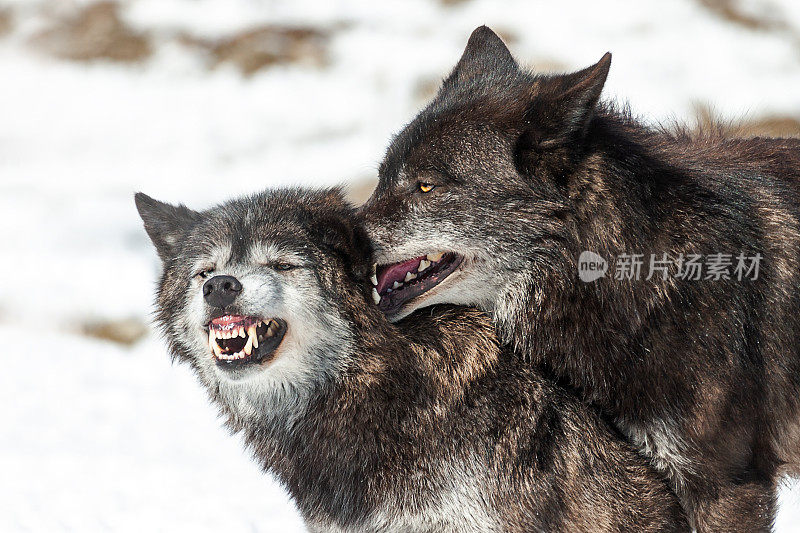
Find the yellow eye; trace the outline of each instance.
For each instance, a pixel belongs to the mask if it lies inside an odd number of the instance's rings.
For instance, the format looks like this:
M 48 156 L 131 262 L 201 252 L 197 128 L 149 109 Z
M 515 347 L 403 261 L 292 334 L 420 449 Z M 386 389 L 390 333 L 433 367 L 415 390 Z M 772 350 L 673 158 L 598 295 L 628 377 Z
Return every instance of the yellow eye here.
M 431 191 L 435 188 L 435 185 L 429 183 L 421 182 L 419 183 L 418 184 L 419 190 L 424 193 L 427 193 Z

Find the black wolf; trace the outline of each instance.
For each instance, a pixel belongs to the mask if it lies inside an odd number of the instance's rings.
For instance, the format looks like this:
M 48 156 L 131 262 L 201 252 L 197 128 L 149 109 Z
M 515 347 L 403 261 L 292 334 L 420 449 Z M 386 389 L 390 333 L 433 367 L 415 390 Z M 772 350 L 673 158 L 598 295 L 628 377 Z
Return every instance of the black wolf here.
M 699 531 L 767 531 L 773 521 L 776 478 L 783 469 L 796 468 L 800 441 L 800 139 L 728 139 L 712 134 L 693 135 L 650 128 L 599 99 L 611 63 L 608 53 L 595 65 L 572 74 L 545 76 L 521 70 L 501 40 L 485 26 L 474 31 L 463 55 L 433 101 L 391 142 L 379 172 L 379 184 L 361 212 L 376 250 L 373 298 L 394 320 L 436 302 L 475 305 L 490 313 L 502 337 L 521 354 L 601 408 L 671 481 Z M 579 280 L 577 259 L 586 250 L 610 259 L 635 254 L 676 259 L 665 274 L 622 281 L 608 275 L 592 284 Z M 679 278 L 680 257 L 717 254 L 748 257 L 746 279 L 722 275 L 719 280 Z M 760 274 L 752 268 L 760 256 Z
M 511 532 L 688 531 L 682 508 L 662 477 L 582 404 L 499 350 L 494 327 L 486 315 L 476 310 L 448 307 L 433 308 L 392 326 L 372 301 L 367 287 L 370 248 L 363 230 L 353 225 L 354 213 L 337 191 L 286 191 L 257 194 L 202 212 L 160 203 L 139 193 L 135 200 L 148 232 L 165 264 L 158 291 L 158 319 L 174 357 L 190 364 L 234 431 L 240 431 L 259 462 L 286 485 L 312 531 L 506 531 Z

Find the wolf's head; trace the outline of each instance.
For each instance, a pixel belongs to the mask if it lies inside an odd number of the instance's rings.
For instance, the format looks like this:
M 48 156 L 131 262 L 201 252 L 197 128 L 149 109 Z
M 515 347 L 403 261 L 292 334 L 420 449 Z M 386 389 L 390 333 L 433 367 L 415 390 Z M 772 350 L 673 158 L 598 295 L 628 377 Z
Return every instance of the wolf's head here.
M 421 307 L 443 302 L 476 305 L 491 312 L 501 292 L 508 298 L 511 285 L 525 283 L 520 277 L 534 275 L 567 260 L 564 243 L 575 230 L 570 224 L 571 195 L 580 187 L 574 173 L 585 160 L 586 137 L 611 63 L 608 53 L 595 65 L 573 74 L 540 77 L 520 69 L 503 42 L 489 29 L 481 26 L 472 35 L 460 60 L 433 100 L 392 142 L 380 167 L 378 187 L 361 211 L 375 248 L 377 264 L 373 297 L 391 318 L 398 319 Z
M 278 395 L 294 400 L 332 376 L 347 362 L 336 356 L 345 353 L 352 334 L 346 310 L 367 297 L 364 282 L 369 249 L 365 234 L 352 224 L 353 212 L 337 190 L 312 192 L 291 190 L 262 193 L 200 212 L 159 202 L 139 192 L 135 203 L 165 268 L 158 287 L 157 319 L 166 336 L 174 356 L 191 364 L 212 394 L 241 418 L 261 411 Z

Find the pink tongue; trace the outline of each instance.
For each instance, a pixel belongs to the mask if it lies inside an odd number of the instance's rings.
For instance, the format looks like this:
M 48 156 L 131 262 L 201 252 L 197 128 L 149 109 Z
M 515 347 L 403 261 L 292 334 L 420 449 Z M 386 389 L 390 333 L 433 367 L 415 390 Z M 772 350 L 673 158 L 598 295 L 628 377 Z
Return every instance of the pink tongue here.
M 391 288 L 396 281 L 400 282 L 404 281 L 405 277 L 408 272 L 416 272 L 422 259 L 426 259 L 424 255 L 401 263 L 395 264 L 385 268 L 384 270 L 378 272 L 378 280 L 377 291 L 382 294 L 386 289 Z

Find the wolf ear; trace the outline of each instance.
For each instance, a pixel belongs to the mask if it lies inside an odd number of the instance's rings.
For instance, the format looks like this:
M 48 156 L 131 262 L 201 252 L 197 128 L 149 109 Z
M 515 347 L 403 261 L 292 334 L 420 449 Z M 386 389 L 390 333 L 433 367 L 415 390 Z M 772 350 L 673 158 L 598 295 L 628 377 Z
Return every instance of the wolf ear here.
M 611 53 L 606 53 L 598 63 L 575 73 L 545 79 L 536 88 L 532 103 L 527 111 L 525 119 L 539 147 L 544 148 L 560 145 L 576 137 L 583 138 L 596 109 L 603 88 L 609 72 L 611 61 Z
M 486 26 L 481 26 L 474 30 L 469 39 L 463 54 L 452 72 L 445 82 L 444 86 L 458 85 L 493 73 L 517 71 L 518 66 L 509 50 L 499 36 Z
M 318 219 L 312 228 L 320 242 L 331 252 L 337 256 L 344 263 L 346 272 L 352 272 L 359 279 L 365 278 L 367 265 L 372 251 L 372 245 L 365 231 L 359 224 L 354 222 L 355 214 L 351 211 L 346 218 L 342 213 L 336 213 Z
M 185 233 L 199 218 L 199 213 L 189 209 L 183 205 L 176 206 L 155 200 L 143 193 L 135 193 L 135 204 L 144 224 L 145 229 L 154 245 L 160 258 L 164 261 L 175 256 L 177 246 L 181 238 Z

